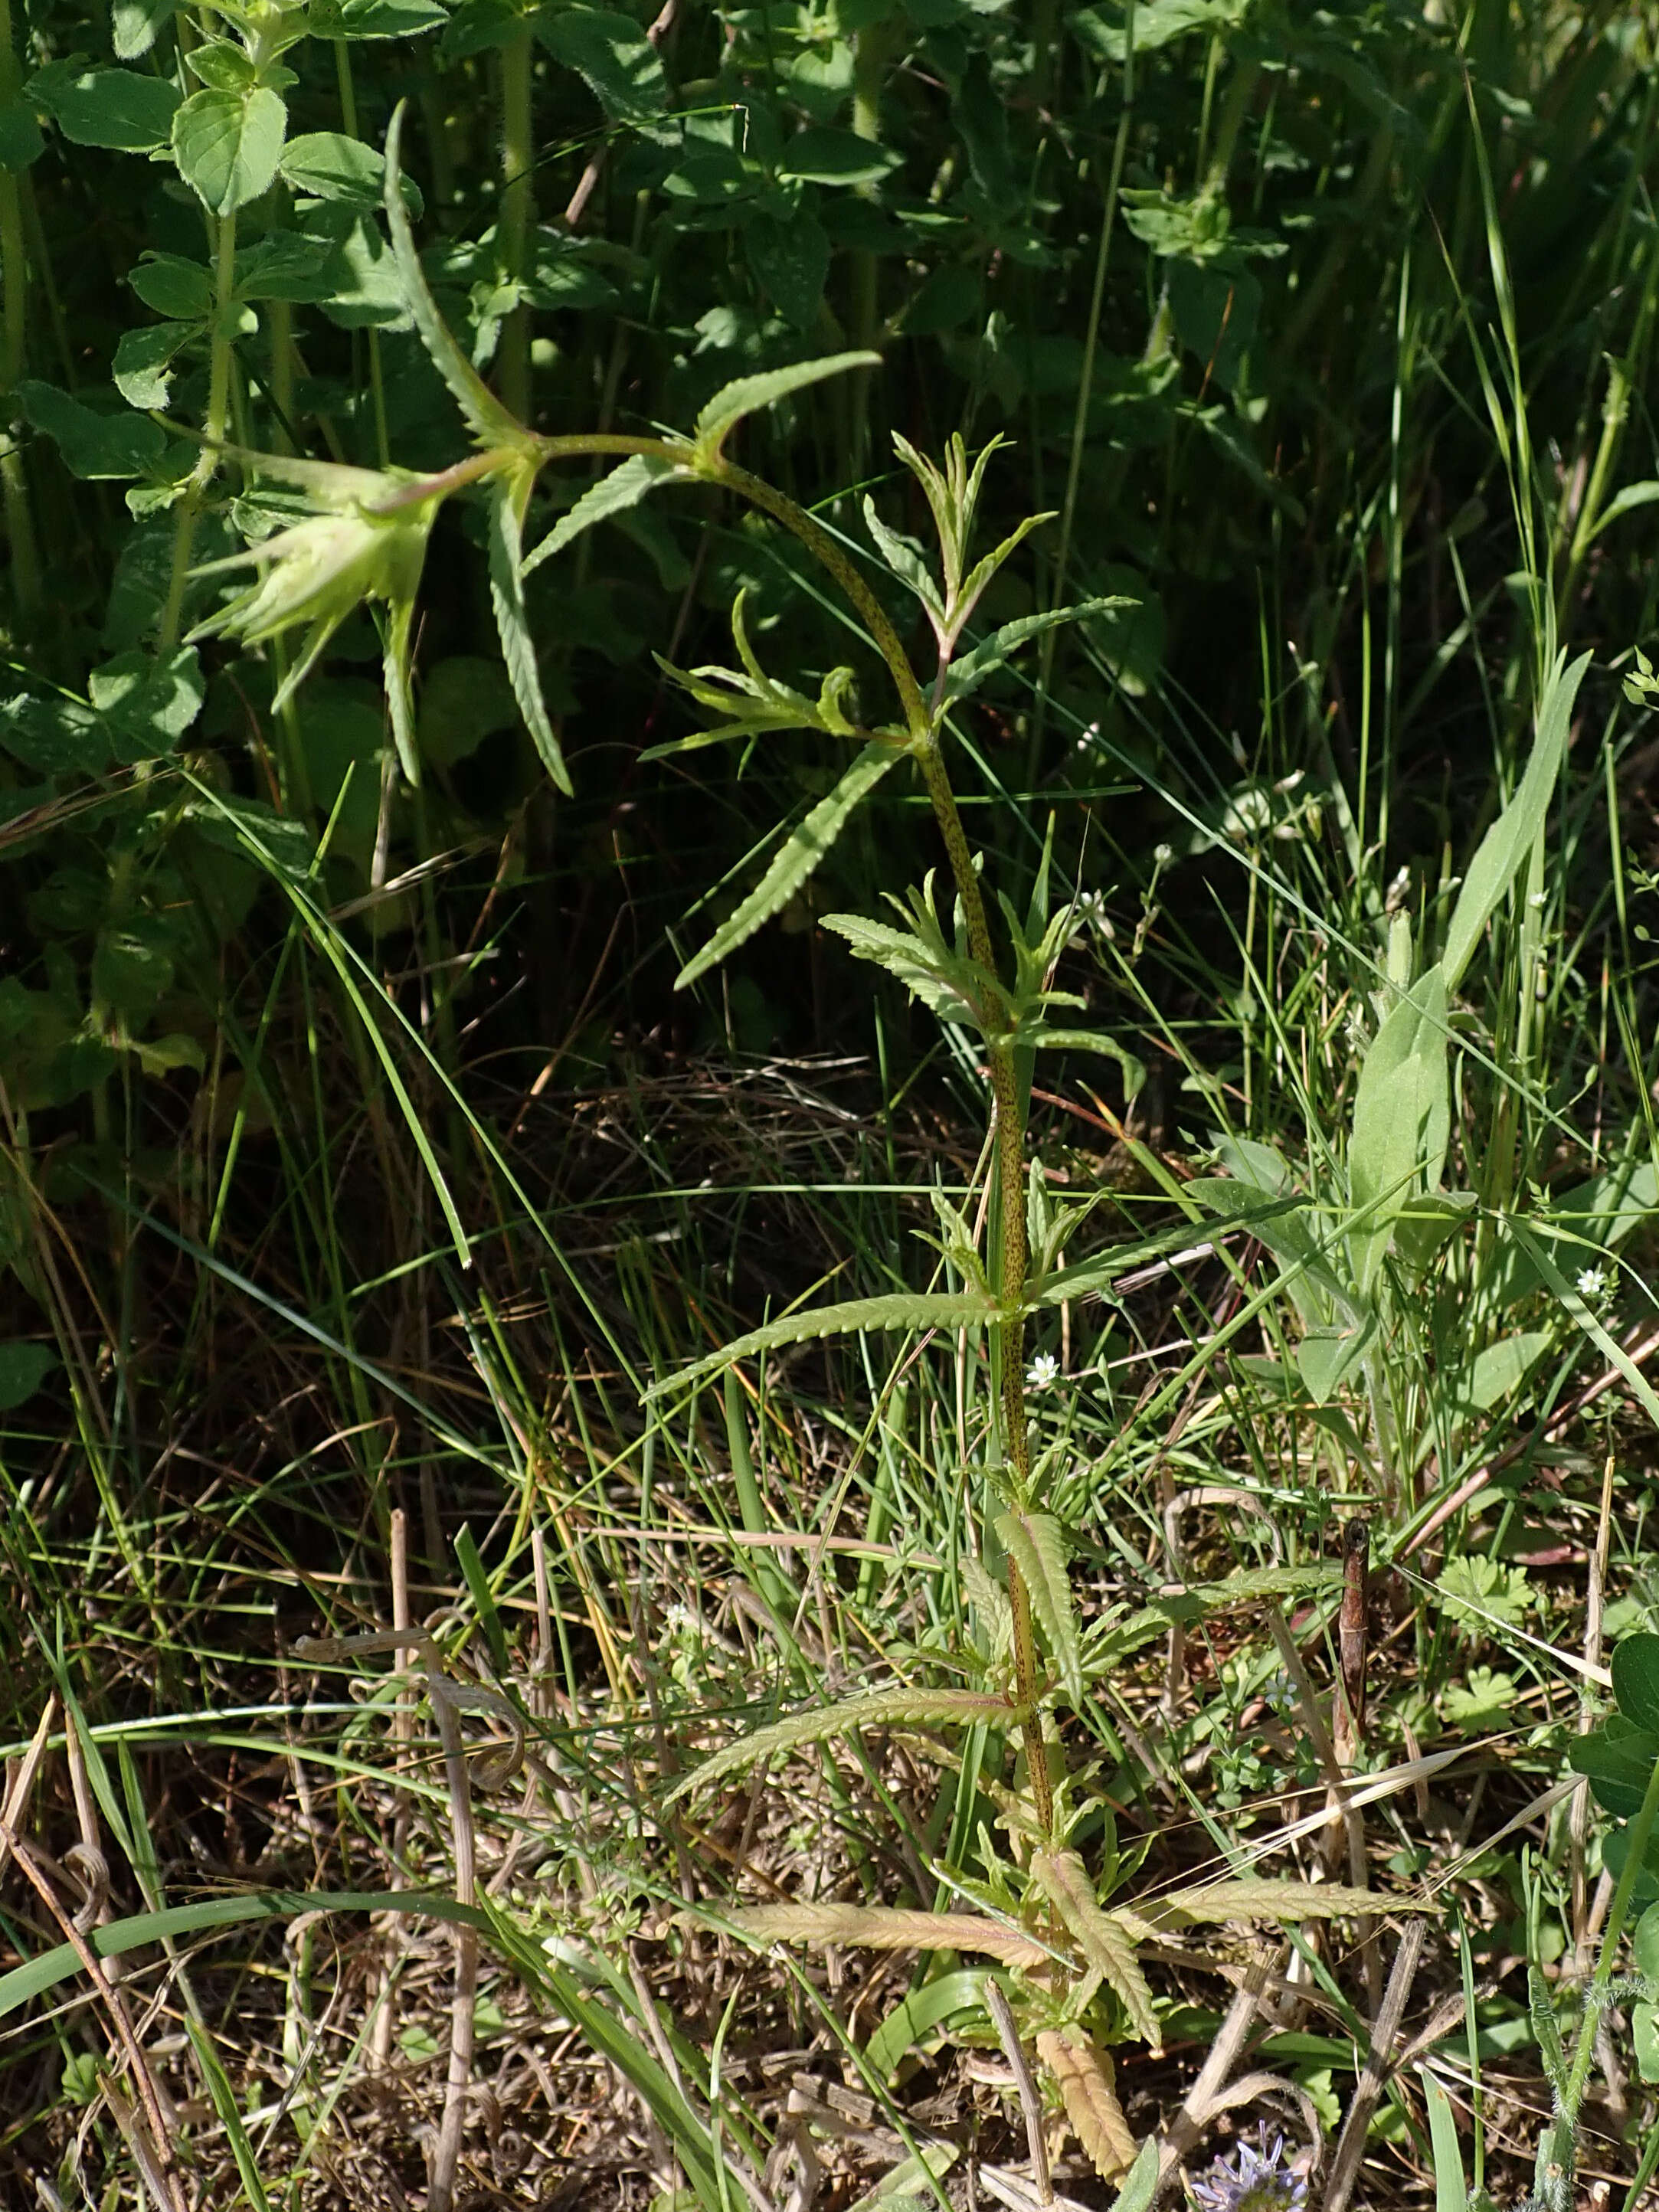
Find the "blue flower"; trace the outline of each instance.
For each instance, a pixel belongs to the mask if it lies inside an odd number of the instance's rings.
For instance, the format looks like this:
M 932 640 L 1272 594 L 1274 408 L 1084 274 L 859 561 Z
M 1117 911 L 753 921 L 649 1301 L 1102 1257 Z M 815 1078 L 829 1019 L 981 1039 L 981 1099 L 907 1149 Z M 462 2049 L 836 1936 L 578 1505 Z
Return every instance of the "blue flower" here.
M 1204 2178 L 1190 2185 L 1192 2196 L 1200 2212 L 1305 2212 L 1308 2200 L 1307 2179 L 1284 2162 L 1285 2138 L 1277 2133 L 1269 2142 L 1265 2127 L 1255 2143 L 1241 2141 L 1232 2161 L 1218 2158 Z

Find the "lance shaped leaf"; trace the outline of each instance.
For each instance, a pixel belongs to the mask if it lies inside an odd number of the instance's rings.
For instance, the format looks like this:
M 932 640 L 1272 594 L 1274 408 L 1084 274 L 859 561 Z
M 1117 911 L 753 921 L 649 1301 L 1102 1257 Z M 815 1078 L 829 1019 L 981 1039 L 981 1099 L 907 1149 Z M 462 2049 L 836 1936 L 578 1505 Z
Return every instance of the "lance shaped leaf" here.
M 881 367 L 881 355 L 868 350 L 849 352 L 738 380 L 720 389 L 702 409 L 694 429 L 697 461 L 704 469 L 718 469 L 723 457 L 723 444 L 735 426 L 747 416 L 769 407 L 800 390 L 856 368 Z
M 1068 1698 L 1075 1705 L 1082 1703 L 1083 1689 L 1080 1648 L 1062 1539 L 1057 1522 L 1049 1515 L 1012 1512 L 998 1516 L 995 1532 L 1010 1558 L 1018 1565 L 1049 1653 Z
M 1038 2032 L 1036 2040 L 1039 2056 L 1059 2087 L 1070 2125 L 1101 2178 L 1109 2182 L 1131 2166 L 1137 2156 L 1137 2144 L 1115 2095 L 1111 2059 L 1078 2026 L 1071 2025 Z
M 1350 1200 L 1360 1219 L 1348 1238 L 1351 1264 L 1361 1294 L 1370 1292 L 1392 1240 L 1395 1223 L 1417 1190 L 1433 1191 L 1438 1184 L 1449 1134 L 1445 975 L 1437 966 L 1429 970 L 1385 1017 L 1361 1070 L 1349 1149 Z
M 961 434 L 953 434 L 948 442 L 942 470 L 896 432 L 893 436 L 894 448 L 918 481 L 932 512 L 940 550 L 945 590 L 944 599 L 947 623 L 955 615 L 977 501 L 989 460 L 1006 440 L 994 435 L 969 465 Z
M 831 792 L 812 807 L 772 861 L 763 879 L 677 978 L 676 988 L 684 988 L 721 962 L 793 897 L 827 854 L 860 805 L 901 755 L 900 748 L 874 740 L 863 749 Z
M 599 521 L 625 511 L 639 503 L 660 483 L 683 474 L 674 464 L 657 457 L 635 454 L 592 483 L 522 562 L 526 576 L 573 543 L 581 533 Z
M 882 520 L 870 495 L 866 495 L 862 504 L 865 520 L 873 542 L 890 571 L 912 592 L 927 611 L 937 635 L 942 631 L 945 615 L 935 584 L 927 567 L 921 547 L 914 540 L 889 528 Z
M 1030 1864 L 1033 1875 L 1055 1907 L 1092 1967 L 1122 2001 L 1134 2030 L 1155 2051 L 1162 2049 L 1161 2031 L 1150 1990 L 1139 1966 L 1132 1935 L 1123 1923 L 1101 1907 L 1082 1860 L 1073 1850 L 1057 1850 L 1035 1852 Z
M 955 943 L 946 939 L 937 913 L 934 893 L 935 874 L 931 870 L 921 890 L 912 889 L 904 901 L 889 896 L 889 902 L 905 916 L 910 927 L 901 929 L 846 914 L 824 916 L 824 925 L 846 939 L 856 956 L 876 963 L 894 975 L 942 1020 L 971 1024 L 988 1035 L 1005 1036 L 1012 1025 L 1008 1001 L 997 978 L 972 958 L 965 948 L 965 933 L 958 930 Z
M 951 705 L 972 693 L 1024 645 L 1054 628 L 1098 612 L 1137 605 L 1139 602 L 1123 597 L 1097 598 L 1018 618 L 1002 625 L 969 653 L 952 662 L 946 677 L 945 696 Z
M 1556 660 L 1538 714 L 1534 743 L 1520 784 L 1509 803 L 1487 831 L 1471 861 L 1453 912 L 1441 965 L 1448 990 L 1455 990 L 1493 913 L 1519 872 L 1545 823 L 1564 756 L 1577 694 L 1593 656 L 1587 652 L 1569 666 L 1564 653 Z
M 425 280 L 413 237 L 401 183 L 400 155 L 401 132 L 406 102 L 399 102 L 392 115 L 386 142 L 383 204 L 390 232 L 394 261 L 407 305 L 426 349 L 460 408 L 477 442 L 482 446 L 520 446 L 533 453 L 536 446 L 526 428 L 484 385 L 441 317 Z
M 954 1329 L 997 1319 L 1000 1310 L 988 1294 L 902 1292 L 801 1310 L 761 1326 L 683 1370 L 651 1385 L 645 1394 L 648 1401 L 696 1383 L 712 1373 L 756 1353 L 783 1346 L 838 1335 L 891 1330 Z
M 544 702 L 534 642 L 531 634 L 526 605 L 521 546 L 523 523 L 535 477 L 534 461 L 528 461 L 492 485 L 489 537 L 490 593 L 507 672 L 516 701 L 545 768 L 558 788 L 569 795 L 574 789 Z
M 1013 1967 L 1036 1967 L 1050 1956 L 1043 1945 L 992 1920 L 971 1914 L 840 1905 L 781 1905 L 732 1909 L 720 1915 L 720 1923 L 759 1941 L 809 1943 L 819 1947 L 832 1944 L 878 1950 L 919 1949 L 978 1952 Z
M 1393 1897 L 1382 1900 L 1373 1892 L 1336 1884 L 1316 1884 L 1253 1877 L 1243 1877 L 1189 1888 L 1160 1899 L 1139 1900 L 1137 1911 L 1153 1929 L 1176 1928 L 1188 1923 L 1267 1921 L 1284 1923 L 1314 1918 L 1346 1917 L 1376 1913 L 1381 1903 L 1395 1911 L 1407 1904 L 1417 1911 L 1430 1909 L 1421 1902 Z
M 746 592 L 739 592 L 732 605 L 732 636 L 743 667 L 739 670 L 711 664 L 684 671 L 658 655 L 659 665 L 682 690 L 720 720 L 696 735 L 648 749 L 641 757 L 647 761 L 696 750 L 712 744 L 796 728 L 814 728 L 836 736 L 860 735 L 842 707 L 854 681 L 850 669 L 836 668 L 825 674 L 817 702 L 765 672 L 749 641 L 744 615 Z
M 969 1726 L 977 1722 L 1006 1723 L 1010 1717 L 1010 1706 L 1000 1696 L 968 1691 L 896 1688 L 854 1695 L 830 1705 L 812 1708 L 736 1740 L 674 1783 L 662 1801 L 665 1808 L 774 1754 L 863 1728 Z

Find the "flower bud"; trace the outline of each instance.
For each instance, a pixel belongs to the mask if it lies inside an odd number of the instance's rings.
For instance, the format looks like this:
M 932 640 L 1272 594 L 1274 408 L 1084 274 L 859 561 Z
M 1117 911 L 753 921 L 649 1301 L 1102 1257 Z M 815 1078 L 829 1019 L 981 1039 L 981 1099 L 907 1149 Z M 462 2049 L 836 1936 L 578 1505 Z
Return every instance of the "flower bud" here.
M 301 623 L 310 624 L 303 647 L 273 699 L 273 711 L 281 711 L 307 675 L 336 629 L 359 605 L 382 601 L 392 612 L 383 629 L 388 699 L 405 775 L 418 780 L 409 732 L 408 657 L 412 612 L 432 521 L 449 487 L 422 492 L 423 479 L 396 471 L 313 466 L 307 483 L 319 510 L 240 555 L 197 568 L 198 576 L 251 565 L 258 574 L 252 589 L 191 632 L 191 641 L 230 632 L 251 646 L 263 643 Z

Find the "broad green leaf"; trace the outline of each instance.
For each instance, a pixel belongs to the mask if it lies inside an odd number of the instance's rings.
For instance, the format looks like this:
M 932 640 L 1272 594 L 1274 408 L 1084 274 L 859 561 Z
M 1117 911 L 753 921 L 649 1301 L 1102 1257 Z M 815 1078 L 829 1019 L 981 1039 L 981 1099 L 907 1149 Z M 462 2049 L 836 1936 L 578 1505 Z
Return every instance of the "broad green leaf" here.
M 640 503 L 658 484 L 684 474 L 674 464 L 654 456 L 634 454 L 592 483 L 524 559 L 521 572 L 527 576 L 546 560 L 562 551 L 593 525 Z
M 172 380 L 171 364 L 179 351 L 199 331 L 199 325 L 179 323 L 165 323 L 128 329 L 120 334 L 111 371 L 117 388 L 131 406 L 143 410 L 165 409 L 168 400 Z
M 36 72 L 27 87 L 27 98 L 46 109 L 70 143 L 128 152 L 150 152 L 167 144 L 180 94 L 163 76 L 122 69 L 76 70 L 71 64 L 57 62 Z
M 1149 2212 L 1157 2196 L 1160 2177 L 1160 2160 L 1157 2136 L 1150 2135 L 1142 2143 L 1137 2157 L 1111 2207 L 1111 2212 Z
M 285 143 L 279 164 L 280 173 L 295 193 L 372 211 L 384 204 L 386 161 L 379 150 L 343 133 L 319 131 L 295 137 Z M 422 213 L 422 200 L 411 179 L 401 179 L 402 194 L 411 216 Z
M 696 419 L 695 440 L 698 459 L 707 467 L 720 461 L 724 441 L 735 426 L 747 416 L 774 405 L 799 391 L 855 368 L 881 367 L 882 356 L 872 351 L 852 351 L 729 382 L 709 399 Z
M 129 651 L 100 665 L 88 677 L 89 698 L 113 734 L 118 758 L 128 762 L 153 758 L 171 750 L 194 722 L 201 710 L 206 692 L 198 653 L 194 647 L 182 647 L 161 659 L 142 650 Z
M 1436 2189 L 1436 2212 L 1467 2212 L 1468 2191 L 1454 2113 L 1449 2098 L 1431 2067 L 1421 2063 L 1418 2069 L 1424 2088 L 1429 2119 Z
M 26 100 L 15 97 L 0 102 L 0 168 L 15 173 L 23 171 L 39 159 L 46 145 L 34 110 Z
M 10 1413 L 34 1395 L 58 1362 L 56 1352 L 49 1346 L 20 1339 L 0 1343 L 0 1413 Z
M 569 795 L 574 789 L 548 714 L 525 602 L 521 550 L 522 519 L 529 483 L 516 477 L 501 480 L 493 489 L 489 514 L 489 574 L 491 597 L 507 674 L 522 714 L 546 769 L 558 788 Z
M 1632 2043 L 1639 2078 L 1646 2084 L 1659 2082 L 1659 2011 L 1651 2002 L 1638 2002 L 1632 2008 L 1631 2018 Z
M 1565 753 L 1572 710 L 1581 683 L 1593 656 L 1587 652 L 1569 666 L 1563 653 L 1552 672 L 1538 714 L 1534 744 L 1521 782 L 1507 806 L 1486 832 L 1470 864 L 1452 915 L 1442 962 L 1447 991 L 1455 991 L 1492 916 L 1519 872 L 1545 823 Z
M 962 2012 L 979 2010 L 983 2005 L 985 1969 L 963 1968 L 941 1976 L 906 1996 L 886 2015 L 870 2039 L 864 2051 L 864 2064 L 879 2081 L 887 2081 L 907 2053 L 940 2025 Z
M 1568 1747 L 1568 1762 L 1572 1771 L 1589 1778 L 1597 1804 L 1617 1819 L 1632 1819 L 1639 1809 L 1659 1756 L 1659 1737 L 1642 1730 L 1619 1714 L 1600 1726 L 1572 1739 Z
M 40 381 L 27 380 L 17 387 L 27 420 L 36 428 L 54 440 L 70 473 L 83 479 L 120 478 L 149 475 L 159 467 L 167 447 L 167 435 L 159 424 L 126 410 L 112 415 L 100 414 L 70 395 Z
M 215 312 L 214 274 L 204 264 L 174 254 L 146 252 L 128 274 L 127 281 L 137 296 L 157 313 L 173 321 L 206 322 Z
M 176 11 L 179 0 L 115 0 L 112 9 L 112 27 L 114 52 L 120 60 L 139 59 L 151 49 L 158 34 Z
M 1415 1190 L 1434 1191 L 1438 1182 L 1449 1133 L 1445 976 L 1438 967 L 1430 969 L 1387 1015 L 1361 1067 L 1348 1158 L 1350 1202 L 1359 1219 L 1348 1238 L 1351 1263 L 1360 1291 L 1370 1292 L 1390 1245 L 1395 1221 Z
M 425 280 L 415 244 L 401 184 L 400 152 L 401 131 L 407 102 L 400 101 L 393 112 L 386 140 L 384 200 L 395 264 L 407 307 L 431 359 L 457 401 L 477 442 L 483 446 L 522 444 L 526 429 L 485 386 L 441 316 Z M 522 531 L 521 511 L 516 529 Z
M 434 0 L 312 0 L 307 13 L 307 28 L 313 36 L 351 40 L 420 36 L 440 27 L 448 21 L 447 10 Z
M 956 1329 L 996 1319 L 999 1310 L 990 1298 L 963 1294 L 902 1292 L 797 1311 L 757 1328 L 688 1367 L 651 1385 L 645 1395 L 653 1398 L 684 1389 L 732 1363 L 778 1346 L 837 1335 L 895 1330 Z
M 831 185 L 849 186 L 878 184 L 902 162 L 902 155 L 876 141 L 847 129 L 827 125 L 808 125 L 785 143 L 778 170 L 782 176 Z
M 533 19 L 536 34 L 559 62 L 582 77 L 612 120 L 635 125 L 648 123 L 664 112 L 668 101 L 667 81 L 659 56 L 637 21 L 612 10 L 578 4 L 554 11 L 543 8 Z
M 674 1782 L 659 1802 L 665 1808 L 729 1775 L 777 1753 L 860 1729 L 968 1725 L 978 1721 L 1006 1722 L 1012 1716 L 1007 1701 L 1000 1696 L 967 1691 L 896 1688 L 858 1694 L 827 1705 L 820 1705 L 740 1737 Z
M 812 327 L 821 307 L 832 253 L 830 239 L 821 222 L 804 206 L 785 220 L 764 212 L 754 216 L 744 229 L 744 243 L 749 264 L 764 292 L 793 328 L 805 332 Z
M 1614 1648 L 1611 1661 L 1613 1694 L 1620 1714 L 1639 1729 L 1659 1735 L 1659 1635 L 1643 1633 L 1625 1637 Z
M 1367 1311 L 1360 1321 L 1348 1320 L 1309 1329 L 1297 1345 L 1295 1353 L 1297 1368 L 1315 1405 L 1324 1406 L 1359 1369 L 1377 1340 L 1379 1324 L 1376 1314 Z
M 1012 1512 L 998 1517 L 995 1531 L 1011 1560 L 1018 1566 L 1045 1643 L 1067 1696 L 1073 1706 L 1082 1704 L 1083 1680 L 1077 1623 L 1063 1542 L 1057 1522 L 1049 1515 Z
M 224 217 L 264 193 L 276 177 L 286 130 L 287 111 L 281 96 L 268 87 L 259 87 L 246 93 L 209 88 L 187 98 L 172 118 L 172 149 L 181 175 L 213 213 Z
M 860 805 L 902 754 L 902 748 L 873 740 L 859 754 L 833 790 L 811 810 L 771 862 L 763 879 L 676 979 L 676 989 L 686 988 L 721 962 L 792 899 L 823 860 Z
M 1057 627 L 1099 612 L 1134 605 L 1138 603 L 1121 597 L 1090 599 L 1069 606 L 1020 617 L 1002 625 L 972 650 L 952 662 L 947 677 L 946 695 L 951 704 L 972 693 L 1025 643 Z
M 1460 1412 L 1485 1412 L 1504 1401 L 1518 1390 L 1539 1359 L 1556 1341 L 1555 1332 L 1540 1330 L 1511 1334 L 1482 1348 L 1466 1369 L 1444 1378 L 1449 1382 L 1451 1400 Z

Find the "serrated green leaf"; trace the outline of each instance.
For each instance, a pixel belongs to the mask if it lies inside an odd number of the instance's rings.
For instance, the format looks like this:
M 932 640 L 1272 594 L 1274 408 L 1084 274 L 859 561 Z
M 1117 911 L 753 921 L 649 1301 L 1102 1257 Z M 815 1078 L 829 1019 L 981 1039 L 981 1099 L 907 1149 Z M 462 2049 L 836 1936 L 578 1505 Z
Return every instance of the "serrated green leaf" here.
M 902 755 L 902 748 L 874 741 L 864 747 L 831 792 L 814 805 L 775 857 L 761 882 L 677 977 L 675 988 L 685 988 L 720 963 L 791 900 L 824 859 L 860 805 Z
M 1091 1030 L 1042 1025 L 1032 1028 L 1021 1040 L 1035 1048 L 1081 1050 L 1097 1053 L 1114 1059 L 1118 1063 L 1123 1079 L 1127 1101 L 1133 1101 L 1146 1081 L 1146 1068 L 1139 1058 L 1112 1038 Z
M 639 503 L 659 484 L 682 473 L 673 463 L 649 455 L 633 455 L 591 484 L 525 558 L 521 571 L 526 576 L 573 543 L 586 529 Z
M 970 694 L 1025 643 L 1060 625 L 1097 613 L 1139 604 L 1122 596 L 1096 599 L 1015 619 L 1001 626 L 971 651 L 951 663 L 946 679 L 946 697 L 951 704 Z
M 614 10 L 578 4 L 557 10 L 540 9 L 533 20 L 537 36 L 560 63 L 582 77 L 612 120 L 634 125 L 647 124 L 663 112 L 668 103 L 667 81 L 660 57 L 639 22 Z
M 139 59 L 151 49 L 158 34 L 176 12 L 177 0 L 115 0 L 112 9 L 112 47 L 118 60 Z
M 1102 1908 L 1083 1862 L 1073 1850 L 1058 1850 L 1036 1851 L 1031 1858 L 1031 1874 L 1059 1912 L 1093 1969 L 1099 1972 L 1124 2004 L 1135 2033 L 1155 2051 L 1162 2050 L 1161 2029 L 1150 1990 L 1137 1960 L 1134 1942 L 1122 1923 Z
M 954 1329 L 997 1319 L 999 1310 L 988 1297 L 963 1294 L 901 1292 L 799 1310 L 759 1327 L 688 1367 L 651 1385 L 645 1395 L 649 1400 L 689 1386 L 732 1363 L 779 1346 L 838 1335 L 895 1330 Z
M 723 387 L 703 406 L 696 423 L 695 441 L 698 460 L 707 467 L 719 462 L 725 440 L 741 420 L 815 384 L 858 368 L 879 368 L 882 356 L 872 351 L 852 351 L 735 380 Z
M 483 382 L 441 316 L 421 269 L 401 186 L 400 151 L 402 123 L 407 103 L 401 100 L 392 113 L 385 146 L 385 189 L 383 198 L 394 261 L 405 302 L 431 360 L 452 392 L 479 445 L 522 445 L 528 434 Z
M 489 514 L 489 574 L 491 596 L 507 672 L 521 713 L 548 773 L 560 789 L 570 795 L 573 787 L 547 713 L 525 603 L 521 556 L 522 507 L 529 487 L 515 478 L 501 480 L 493 489 Z
M 172 118 L 171 140 L 174 160 L 182 176 L 214 215 L 226 216 L 264 193 L 276 177 L 286 129 L 287 109 L 280 95 L 266 86 L 243 92 L 207 88 L 185 100 Z
M 64 392 L 37 380 L 27 380 L 16 387 L 30 424 L 54 440 L 71 474 L 87 480 L 146 476 L 160 465 L 168 441 L 160 424 L 124 410 L 113 415 L 100 414 Z
M 282 176 L 297 194 L 373 211 L 383 204 L 385 190 L 385 161 L 380 151 L 341 132 L 318 131 L 298 135 L 286 143 L 279 165 Z M 412 181 L 405 177 L 400 180 L 403 196 L 411 216 L 420 216 L 423 201 Z
M 1346 1917 L 1376 1913 L 1382 1904 L 1398 1911 L 1403 1903 L 1419 1911 L 1431 1909 L 1420 1900 L 1384 1899 L 1371 1892 L 1342 1885 L 1325 1885 L 1255 1877 L 1242 1878 L 1199 1886 L 1136 1906 L 1152 1926 L 1267 1921 L 1283 1924 L 1310 1918 Z
M 817 1706 L 737 1739 L 675 1782 L 661 1801 L 665 1808 L 744 1768 L 778 1753 L 859 1729 L 969 1725 L 982 1721 L 1006 1721 L 1011 1716 L 1006 1700 L 997 1695 L 967 1691 L 895 1688 L 857 1694 L 829 1705 Z
M 928 570 L 922 551 L 916 542 L 890 528 L 880 518 L 871 496 L 866 494 L 863 502 L 864 518 L 873 543 L 890 569 L 941 623 L 945 616 L 936 585 Z
M 1535 740 L 1521 781 L 1507 806 L 1486 832 L 1469 866 L 1449 922 L 1442 963 L 1448 991 L 1455 990 L 1491 918 L 1524 862 L 1545 823 L 1565 753 L 1574 702 L 1593 655 L 1587 652 L 1569 666 L 1564 653 L 1556 662 L 1538 713 Z
M 1063 1688 L 1074 1706 L 1082 1704 L 1083 1686 L 1080 1647 L 1065 1550 L 1058 1522 L 1049 1515 L 1012 1512 L 998 1516 L 995 1532 L 1010 1558 L 1018 1565 L 1048 1652 L 1056 1667 Z
M 951 611 L 953 635 L 958 635 L 994 574 L 1030 534 L 1037 527 L 1055 518 L 1052 512 L 1045 512 L 1025 517 L 1011 534 L 976 563 L 951 599 Z M 975 483 L 983 469 L 986 456 L 982 453 L 975 471 Z M 971 498 L 965 503 L 968 514 L 971 515 Z
M 26 87 L 27 97 L 50 113 L 65 138 L 74 144 L 129 152 L 151 152 L 167 143 L 173 121 L 180 103 L 178 91 L 162 77 L 137 70 L 117 69 L 78 70 L 68 63 L 53 63 L 36 72 Z

